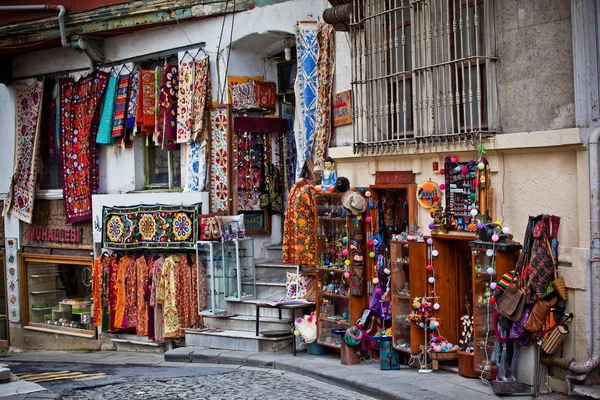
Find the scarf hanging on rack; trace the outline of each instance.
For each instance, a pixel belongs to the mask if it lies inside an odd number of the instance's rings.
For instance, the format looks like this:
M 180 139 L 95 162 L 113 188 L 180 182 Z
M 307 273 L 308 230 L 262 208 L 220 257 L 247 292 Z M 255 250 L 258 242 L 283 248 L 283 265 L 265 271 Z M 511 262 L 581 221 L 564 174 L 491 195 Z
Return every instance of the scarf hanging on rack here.
M 61 90 L 60 108 L 61 112 L 61 138 L 64 206 L 67 224 L 92 219 L 91 196 L 97 192 L 99 184 L 98 161 L 95 143 L 98 124 L 98 106 L 109 78 L 109 73 L 97 71 L 83 77 L 77 82 L 70 78 L 60 80 Z
M 114 112 L 112 134 L 112 139 L 122 139 L 124 134 L 126 119 L 127 98 L 129 93 L 130 74 L 121 75 L 118 79 L 116 102 Z
M 110 77 L 106 86 L 106 93 L 103 101 L 100 107 L 100 123 L 96 139 L 96 144 L 113 145 L 112 128 L 115 105 L 116 95 L 118 80 L 116 76 L 110 76 Z
M 140 88 L 138 91 L 138 102 L 136 114 L 136 122 L 139 132 L 147 136 L 152 136 L 155 128 L 155 82 L 156 72 L 153 70 L 142 70 L 140 73 Z
M 184 192 L 196 192 L 204 190 L 206 185 L 207 166 L 206 159 L 206 141 L 202 140 L 201 142 L 195 141 L 187 145 L 187 169 L 185 178 L 187 179 L 184 187 Z
M 155 71 L 154 99 L 155 103 L 154 114 L 155 119 L 154 122 L 154 129 L 153 140 L 156 145 L 160 145 L 162 142 L 162 131 L 160 127 L 159 115 L 160 113 L 159 107 L 160 97 L 160 87 L 164 70 L 162 66 L 156 66 Z
M 188 143 L 191 138 L 192 116 L 192 103 L 194 84 L 194 61 L 184 62 L 186 61 L 181 61 L 179 65 L 178 93 L 177 102 L 177 143 Z
M 131 75 L 131 82 L 129 88 L 128 100 L 126 122 L 126 130 L 133 130 L 136 126 L 136 116 L 138 101 L 138 94 L 140 78 L 140 72 Z
M 177 106 L 178 84 L 178 70 L 176 65 L 166 64 L 164 73 L 162 77 L 160 88 L 159 107 L 159 142 L 165 149 L 170 150 L 178 149 L 179 145 L 177 142 Z
M 136 336 L 148 336 L 148 306 L 145 294 L 148 277 L 148 266 L 145 257 L 142 255 L 137 257 L 135 261 L 136 279 L 137 302 L 136 306 L 137 310 L 137 315 Z
M 35 196 L 37 174 L 39 166 L 39 147 L 41 111 L 43 90 L 43 82 L 37 81 L 30 86 L 22 85 L 15 85 L 16 115 L 16 145 L 14 168 L 10 188 L 4 204 L 3 216 L 10 212 L 23 222 L 31 223 Z
M 209 114 L 208 109 L 212 100 L 212 94 L 210 70 L 210 62 L 208 57 L 204 59 L 195 61 L 194 84 L 194 88 L 192 96 L 192 116 L 191 139 L 193 141 L 199 139 L 204 140 L 208 140 L 209 136 L 209 125 L 207 121 Z

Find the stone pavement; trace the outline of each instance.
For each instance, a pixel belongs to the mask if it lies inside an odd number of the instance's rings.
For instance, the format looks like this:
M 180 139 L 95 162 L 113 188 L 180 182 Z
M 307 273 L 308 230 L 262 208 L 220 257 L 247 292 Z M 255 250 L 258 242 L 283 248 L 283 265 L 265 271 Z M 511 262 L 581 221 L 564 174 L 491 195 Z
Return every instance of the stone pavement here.
M 300 353 L 296 358 L 289 354 L 254 353 L 248 352 L 185 347 L 172 350 L 163 355 L 112 351 L 88 353 L 53 351 L 16 353 L 0 359 L 1 362 L 70 362 L 75 363 L 174 367 L 192 363 L 223 364 L 237 365 L 288 371 L 380 399 L 437 400 L 457 399 L 466 400 L 498 400 L 491 388 L 478 379 L 469 379 L 456 374 L 443 371 L 437 371 L 431 374 L 419 374 L 415 368 L 406 368 L 394 371 L 380 371 L 378 361 L 360 363 L 359 365 L 347 366 L 341 365 L 339 356 L 316 356 Z M 567 399 L 564 395 L 552 394 L 541 397 L 545 400 Z

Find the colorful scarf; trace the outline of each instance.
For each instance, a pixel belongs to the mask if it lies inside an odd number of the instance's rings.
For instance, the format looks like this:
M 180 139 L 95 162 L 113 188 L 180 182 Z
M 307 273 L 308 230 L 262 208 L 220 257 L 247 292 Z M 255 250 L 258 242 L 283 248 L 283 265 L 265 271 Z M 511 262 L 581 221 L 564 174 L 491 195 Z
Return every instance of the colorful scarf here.
M 153 140 L 157 146 L 162 142 L 162 134 L 159 127 L 160 123 L 159 118 L 159 111 L 160 91 L 160 87 L 164 70 L 163 67 L 156 66 L 155 71 L 155 76 L 154 95 L 155 105 L 154 110 L 155 118 Z M 158 139 L 160 135 L 160 140 Z
M 186 182 L 184 188 L 184 192 L 197 192 L 205 189 L 206 181 L 207 164 L 206 163 L 206 141 L 204 141 L 190 143 L 187 147 L 187 163 Z
M 116 93 L 118 81 L 115 76 L 110 76 L 106 89 L 106 94 L 103 102 L 101 106 L 100 116 L 100 124 L 96 139 L 96 143 L 101 144 L 109 145 L 113 144 L 111 132 L 112 132 L 113 117 L 115 106 Z
M 147 136 L 152 136 L 154 132 L 155 126 L 155 79 L 156 73 L 152 70 L 142 70 L 140 73 L 140 90 L 138 90 L 138 102 L 136 114 L 136 123 L 139 128 L 139 132 Z
M 109 79 L 109 73 L 97 71 L 83 77 L 77 82 L 70 78 L 60 80 L 61 143 L 63 180 L 63 194 L 66 219 L 67 224 L 91 219 L 92 215 L 91 198 L 97 192 L 99 185 L 98 157 L 95 146 L 98 123 L 98 106 L 103 93 Z
M 114 112 L 112 134 L 112 139 L 121 139 L 124 134 L 126 119 L 127 97 L 128 97 L 130 76 L 129 74 L 125 75 L 121 75 L 118 80 L 118 85 L 116 101 Z
M 138 93 L 140 78 L 140 73 L 136 73 L 131 76 L 131 81 L 129 89 L 127 112 L 126 127 L 129 130 L 134 130 L 136 123 L 136 115 L 138 100 Z
M 170 150 L 179 148 L 177 141 L 177 105 L 178 83 L 178 71 L 176 65 L 166 64 L 160 87 L 159 108 L 159 124 L 160 136 L 159 134 L 160 143 L 165 149 Z
M 191 138 L 192 142 L 198 139 L 204 140 L 208 140 L 209 134 L 207 119 L 209 115 L 208 108 L 212 100 L 212 94 L 210 70 L 210 66 L 209 57 L 202 60 L 195 61 L 194 84 L 194 88 L 192 96 L 192 115 Z
M 179 80 L 178 89 L 179 93 L 177 99 L 177 143 L 188 143 L 191 138 L 192 116 L 192 108 L 193 104 L 192 99 L 194 79 L 194 61 L 185 62 L 181 61 L 179 65 Z
M 333 73 L 335 66 L 335 37 L 332 26 L 319 20 L 317 28 L 317 35 L 319 47 L 317 66 L 318 72 L 317 85 L 318 89 L 316 122 L 315 129 L 313 149 L 313 159 L 314 165 L 324 166 L 324 159 L 328 148 L 331 135 L 331 103 L 333 83 Z
M 311 157 L 314 143 L 318 109 L 317 107 L 318 81 L 317 63 L 319 50 L 319 45 L 316 32 L 316 25 L 313 23 L 301 23 L 296 26 L 297 56 L 297 76 L 295 84 L 296 108 L 295 130 L 297 154 L 296 179 L 300 178 L 301 170 L 305 160 Z
M 211 109 L 211 126 L 210 171 L 210 191 L 211 195 L 210 204 L 210 212 L 214 213 L 228 210 L 229 187 L 228 174 L 228 158 L 229 156 L 227 144 L 229 139 L 231 122 L 228 108 L 224 107 L 216 107 Z
M 14 168 L 10 188 L 4 203 L 3 216 L 10 212 L 23 222 L 31 223 L 34 204 L 37 174 L 39 163 L 40 118 L 42 102 L 43 82 L 37 80 L 32 86 L 21 85 L 15 85 L 16 113 L 16 146 Z

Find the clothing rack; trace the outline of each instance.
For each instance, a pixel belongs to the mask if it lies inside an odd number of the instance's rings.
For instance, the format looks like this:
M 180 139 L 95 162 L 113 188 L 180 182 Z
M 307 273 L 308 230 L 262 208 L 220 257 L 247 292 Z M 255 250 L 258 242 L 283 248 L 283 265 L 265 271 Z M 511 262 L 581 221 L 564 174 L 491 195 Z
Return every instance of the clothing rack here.
M 124 64 L 141 62 L 173 56 L 181 52 L 185 52 L 190 50 L 197 49 L 200 53 L 206 46 L 206 42 L 199 42 L 194 44 L 178 47 L 158 52 L 148 53 L 142 55 L 116 60 L 110 60 L 104 63 L 94 65 L 97 68 L 108 68 Z M 56 72 L 46 73 L 14 78 L 15 81 L 36 78 L 40 78 L 64 75 L 75 72 L 89 71 L 91 67 L 83 67 L 81 68 L 58 71 Z

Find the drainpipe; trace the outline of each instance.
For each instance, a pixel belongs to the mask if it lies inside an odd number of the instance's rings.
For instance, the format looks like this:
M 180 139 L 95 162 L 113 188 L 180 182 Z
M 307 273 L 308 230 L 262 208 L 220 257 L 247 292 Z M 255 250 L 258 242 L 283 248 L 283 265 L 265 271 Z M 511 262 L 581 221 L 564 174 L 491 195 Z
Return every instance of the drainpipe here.
M 599 155 L 600 127 L 596 127 L 591 133 L 588 145 L 590 183 L 590 190 L 591 198 L 590 202 L 591 232 L 591 248 L 590 267 L 588 273 L 588 278 L 591 283 L 591 314 L 587 316 L 591 323 L 591 333 L 593 354 L 586 362 L 579 362 L 563 359 L 558 357 L 546 356 L 541 359 L 544 363 L 562 368 L 577 374 L 586 374 L 600 365 L 600 176 Z
M 48 4 L 44 5 L 39 5 L 5 6 L 0 6 L 0 11 L 24 11 L 28 10 L 32 11 L 41 10 L 58 11 L 58 20 L 62 47 L 71 47 L 67 39 L 65 26 L 64 17 L 66 13 L 66 8 L 62 5 L 53 5 Z

